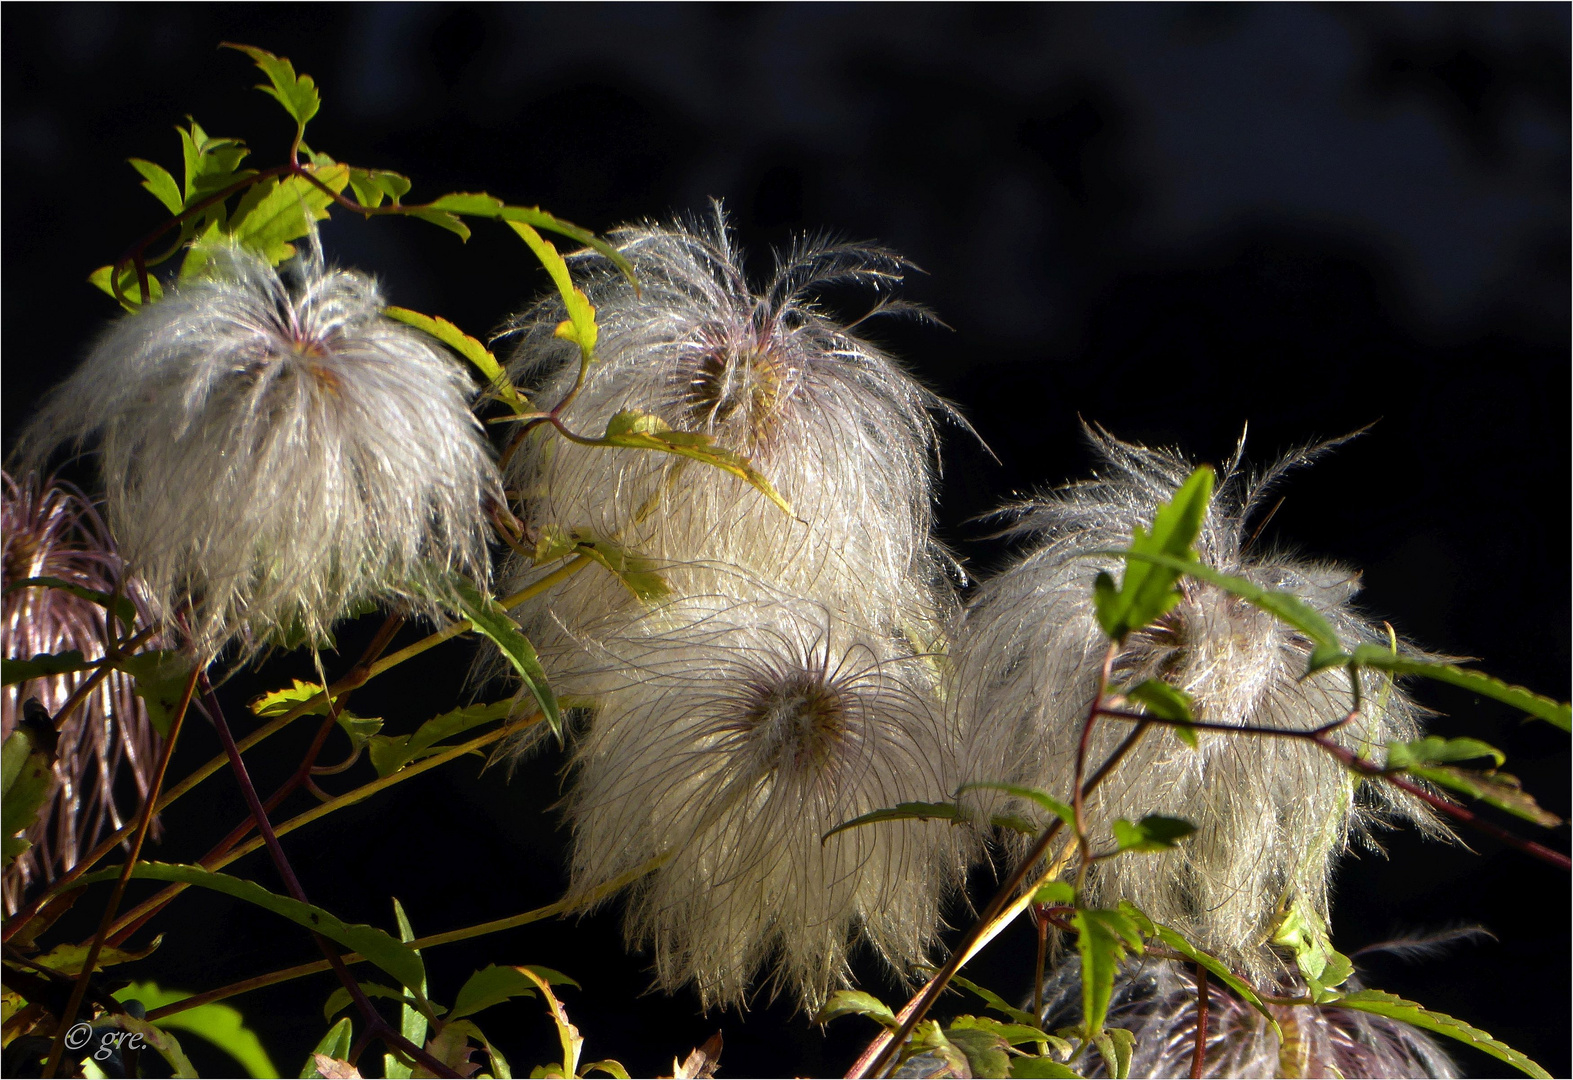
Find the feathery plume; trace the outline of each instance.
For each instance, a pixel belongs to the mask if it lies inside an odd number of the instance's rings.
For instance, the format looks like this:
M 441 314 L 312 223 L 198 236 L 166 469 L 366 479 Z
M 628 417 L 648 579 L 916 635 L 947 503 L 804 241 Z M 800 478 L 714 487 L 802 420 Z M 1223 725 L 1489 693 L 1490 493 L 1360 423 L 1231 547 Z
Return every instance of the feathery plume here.
M 932 667 L 900 646 L 845 628 L 816 606 L 787 598 L 746 601 L 714 596 L 675 601 L 585 647 L 587 652 L 625 683 L 604 693 L 592 723 L 574 748 L 575 785 L 566 803 L 574 834 L 573 888 L 583 891 L 665 853 L 671 859 L 634 889 L 624 916 L 629 946 L 653 948 L 658 982 L 667 990 L 692 981 L 706 1006 L 743 1002 L 752 975 L 771 963 L 775 990 L 789 988 L 810 1009 L 848 980 L 847 949 L 856 932 L 902 975 L 926 957 L 939 924 L 939 904 L 963 869 L 957 830 L 944 823 L 907 821 L 850 829 L 821 842 L 824 834 L 848 819 L 902 802 L 945 800 L 952 786 L 952 743 L 935 703 Z
M 258 256 L 237 247 L 211 247 L 207 273 L 112 326 L 77 372 L 54 393 L 24 438 L 23 456 L 40 459 L 61 445 L 98 438 L 109 521 L 127 559 L 150 591 L 156 614 L 168 624 L 181 617 L 200 652 L 214 651 L 238 637 L 248 650 L 269 637 L 299 631 L 320 642 L 336 618 L 368 602 L 398 599 L 420 604 L 435 576 L 452 569 L 483 577 L 487 563 L 481 503 L 498 489 L 483 434 L 466 406 L 472 388 L 461 364 L 425 336 L 380 314 L 383 302 L 375 281 L 361 273 L 327 268 L 314 238 L 310 250 L 288 265 L 288 281 Z
M 9 587 L 30 578 L 49 577 L 96 592 L 115 593 L 116 582 L 146 622 L 147 611 L 138 582 L 124 577 L 124 566 L 108 529 L 87 496 L 69 482 L 30 474 L 20 482 L 1 472 L 0 541 L 3 545 L 4 596 L 0 603 L 0 652 L 13 659 L 78 650 L 89 661 L 105 655 L 105 609 L 58 587 Z M 54 792 L 25 836 L 33 845 L 5 870 L 4 909 L 12 914 L 33 882 L 51 882 L 76 865 L 108 828 L 118 829 L 126 822 L 116 798 L 116 784 L 128 773 L 139 797 L 145 796 L 161 741 L 149 723 L 145 706 L 126 674 L 114 671 L 67 717 L 57 735 Z M 15 731 L 25 698 L 35 698 L 53 717 L 91 673 L 82 672 L 38 678 L 4 687 L 0 697 L 0 740 Z
M 837 285 L 895 286 L 909 264 L 873 245 L 805 241 L 777 259 L 776 273 L 761 293 L 751 291 L 718 204 L 710 223 L 628 227 L 610 235 L 634 268 L 640 291 L 594 252 L 578 256 L 581 284 L 596 309 L 600 330 L 596 361 L 563 419 L 576 431 L 598 435 L 616 413 L 630 408 L 652 413 L 677 430 L 710 434 L 721 446 L 745 455 L 794 506 L 795 521 L 736 476 L 664 453 L 574 446 L 542 430 L 523 444 L 508 468 L 530 530 L 553 526 L 610 540 L 664 568 L 680 595 L 722 587 L 706 567 L 717 564 L 748 570 L 787 592 L 844 610 L 857 622 L 929 644 L 937 634 L 944 599 L 943 556 L 930 537 L 936 413 L 955 419 L 952 409 L 906 374 L 894 360 L 835 322 L 811 300 L 816 291 Z M 554 296 L 528 310 L 514 325 L 521 340 L 509 372 L 544 404 L 567 395 L 578 375 L 578 350 L 552 333 L 565 315 Z M 559 626 L 589 625 L 600 612 L 636 608 L 624 589 L 599 574 L 583 575 L 520 612 L 533 639 L 550 654 Z M 516 558 L 506 573 L 511 593 L 546 572 Z
M 1104 841 L 1111 821 L 1154 813 L 1190 819 L 1199 829 L 1172 852 L 1123 856 L 1096 866 L 1087 880 L 1101 904 L 1126 899 L 1257 978 L 1277 978 L 1284 970 L 1267 943 L 1275 917 L 1291 904 L 1326 923 L 1331 865 L 1351 839 L 1385 817 L 1408 816 L 1431 828 L 1426 811 L 1382 785 L 1359 783 L 1324 751 L 1300 741 L 1202 732 L 1196 751 L 1158 731 L 1144 739 L 1090 800 L 1091 825 Z M 955 702 L 966 730 L 968 779 L 1022 782 L 1068 800 L 1078 740 L 1108 643 L 1094 615 L 1092 580 L 1098 569 L 1118 570 L 1113 559 L 1088 554 L 1123 546 L 1188 475 L 1191 466 L 1180 457 L 1088 433 L 1110 469 L 1108 476 L 1072 485 L 1017 509 L 1021 519 L 1012 533 L 1033 538 L 1033 551 L 980 588 L 966 613 L 955 656 Z M 1288 625 L 1212 586 L 1188 579 L 1179 605 L 1155 626 L 1132 635 L 1115 662 L 1115 686 L 1161 677 L 1196 698 L 1198 715 L 1212 722 L 1306 730 L 1342 717 L 1351 705 L 1346 671 L 1329 669 L 1303 679 L 1311 644 Z M 1310 449 L 1285 459 L 1259 477 L 1242 474 L 1238 454 L 1220 484 L 1195 547 L 1202 562 L 1270 588 L 1290 591 L 1322 613 L 1346 642 L 1383 641 L 1384 636 L 1352 608 L 1358 576 L 1337 566 L 1247 550 L 1246 520 L 1273 482 L 1291 466 L 1316 456 Z M 1341 744 L 1360 752 L 1417 736 L 1419 709 L 1385 679 L 1366 674 L 1362 713 L 1336 733 Z M 1095 768 L 1130 730 L 1127 723 L 1102 719 L 1094 731 L 1088 768 Z
M 1450 1078 L 1460 1075 L 1445 1051 L 1426 1033 L 1404 1023 L 1362 1011 L 1331 1006 L 1269 1006 L 1284 1034 L 1282 1041 L 1255 1010 L 1210 981 L 1204 1076 L 1236 1078 L 1272 1076 L 1340 1076 L 1350 1078 Z M 1198 986 L 1187 964 L 1147 960 L 1128 963 L 1117 976 L 1107 1023 L 1130 1030 L 1135 1037 L 1129 1077 L 1173 1077 L 1190 1075 L 1196 1041 Z M 1047 978 L 1045 988 L 1046 1029 L 1078 1023 L 1081 1015 L 1080 962 L 1073 956 Z M 1069 1063 L 1081 1076 L 1106 1076 L 1106 1068 L 1097 1052 L 1085 1051 Z

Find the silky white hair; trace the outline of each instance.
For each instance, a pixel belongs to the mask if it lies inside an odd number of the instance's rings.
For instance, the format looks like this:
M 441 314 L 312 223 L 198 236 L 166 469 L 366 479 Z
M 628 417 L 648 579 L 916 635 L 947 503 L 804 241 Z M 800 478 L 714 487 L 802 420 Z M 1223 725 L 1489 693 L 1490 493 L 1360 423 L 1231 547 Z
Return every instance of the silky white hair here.
M 772 992 L 785 989 L 811 1010 L 849 980 L 848 951 L 855 937 L 867 943 L 903 977 L 928 958 L 939 928 L 942 898 L 962 877 L 967 833 L 943 821 L 900 821 L 859 827 L 820 839 L 842 822 L 903 801 L 943 801 L 955 785 L 954 741 L 934 696 L 934 668 L 900 644 L 851 628 L 814 604 L 763 595 L 747 602 L 726 596 L 685 597 L 585 644 L 586 663 L 600 662 L 623 683 L 604 692 L 588 730 L 576 741 L 567 811 L 574 837 L 572 892 L 584 892 L 663 853 L 671 859 L 634 887 L 624 913 L 629 946 L 653 949 L 656 979 L 667 991 L 692 982 L 705 1006 L 745 1003 L 750 980 L 769 966 Z
M 1210 979 L 1204 1074 L 1211 1077 L 1338 1076 L 1349 1078 L 1450 1078 L 1460 1075 L 1446 1052 L 1425 1032 L 1397 1020 L 1338 1006 L 1269 1006 L 1284 1036 L 1280 1039 L 1262 1015 Z M 1145 958 L 1128 962 L 1116 977 L 1107 1024 L 1129 1030 L 1135 1036 L 1128 1076 L 1160 1078 L 1191 1075 L 1198 1016 L 1198 989 L 1191 966 Z M 1046 979 L 1044 1026 L 1049 1030 L 1079 1022 L 1081 1010 L 1080 962 L 1072 956 Z M 1079 1075 L 1096 1077 L 1108 1075 L 1100 1054 L 1087 1048 L 1069 1062 Z
M 746 482 L 715 467 L 659 452 L 574 446 L 543 427 L 526 439 L 506 470 L 531 531 L 551 526 L 609 540 L 665 569 L 678 595 L 722 590 L 731 574 L 710 574 L 715 564 L 745 571 L 794 596 L 810 598 L 925 649 L 938 639 L 952 589 L 944 574 L 952 564 L 931 537 L 936 414 L 956 419 L 955 411 L 909 376 L 896 361 L 833 320 L 811 300 L 816 291 L 842 284 L 892 288 L 909 266 L 899 256 L 875 246 L 806 239 L 776 259 L 776 272 L 760 294 L 751 290 L 718 203 L 711 221 L 621 228 L 609 236 L 634 269 L 637 289 L 606 259 L 590 251 L 575 257 L 579 282 L 596 308 L 600 331 L 596 360 L 563 419 L 572 430 L 598 436 L 617 412 L 634 409 L 654 414 L 676 430 L 710 434 L 720 446 L 745 456 L 793 504 L 795 519 Z M 544 299 L 514 322 L 519 344 L 509 370 L 543 408 L 562 400 L 578 376 L 578 349 L 553 334 L 565 314 L 556 296 Z M 565 584 L 516 612 L 537 645 L 549 653 L 560 626 L 583 626 L 612 609 L 637 617 L 638 605 L 609 576 L 594 571 Z M 503 572 L 509 594 L 550 571 L 515 556 Z M 906 308 L 887 299 L 876 311 Z
M 473 386 L 459 362 L 428 337 L 380 314 L 384 301 L 373 278 L 327 267 L 313 235 L 311 247 L 279 273 L 252 252 L 231 245 L 210 248 L 208 272 L 111 326 L 73 376 L 54 391 L 24 438 L 23 455 L 37 458 L 96 436 L 109 521 L 129 564 L 147 586 L 161 620 L 182 623 L 199 652 L 209 654 L 236 640 L 248 651 L 267 638 L 298 631 L 321 642 L 334 620 L 368 602 L 398 600 L 426 609 L 442 575 L 455 570 L 484 580 L 489 570 L 482 502 L 501 493 L 482 430 L 467 407 Z
M 1266 944 L 1276 915 L 1291 903 L 1326 921 L 1331 866 L 1352 837 L 1384 818 L 1407 815 L 1434 829 L 1424 807 L 1380 784 L 1360 783 L 1326 752 L 1307 743 L 1281 738 L 1199 732 L 1200 749 L 1190 749 L 1167 730 L 1150 730 L 1089 801 L 1090 824 L 1099 846 L 1108 846 L 1111 821 L 1159 814 L 1189 819 L 1198 830 L 1163 854 L 1126 854 L 1094 866 L 1087 881 L 1095 902 L 1111 906 L 1123 898 L 1258 979 L 1283 975 L 1282 963 Z M 966 773 L 971 780 L 1002 780 L 1034 786 L 1070 802 L 1077 746 L 1108 642 L 1094 614 L 1092 579 L 1101 568 L 1118 573 L 1118 559 L 1090 554 L 1125 546 L 1192 470 L 1183 457 L 1089 433 L 1109 472 L 1017 507 L 1013 534 L 1031 538 L 1031 552 L 981 587 L 968 607 L 955 652 L 954 706 L 966 731 Z M 1114 664 L 1113 690 L 1150 678 L 1163 679 L 1194 697 L 1199 720 L 1284 729 L 1309 729 L 1343 717 L 1352 705 L 1347 671 L 1333 668 L 1304 678 L 1311 642 L 1288 625 L 1213 586 L 1186 579 L 1180 604 L 1154 626 L 1132 634 Z M 1386 638 L 1351 607 L 1358 576 L 1334 565 L 1248 550 L 1246 518 L 1285 470 L 1315 456 L 1308 449 L 1289 456 L 1257 477 L 1242 473 L 1238 456 L 1223 476 L 1195 546 L 1201 561 L 1269 588 L 1289 591 L 1322 613 L 1347 645 Z M 1333 735 L 1340 745 L 1360 753 L 1417 736 L 1419 709 L 1384 677 L 1366 673 L 1362 712 Z M 1131 730 L 1129 722 L 1104 717 L 1092 733 L 1089 776 Z

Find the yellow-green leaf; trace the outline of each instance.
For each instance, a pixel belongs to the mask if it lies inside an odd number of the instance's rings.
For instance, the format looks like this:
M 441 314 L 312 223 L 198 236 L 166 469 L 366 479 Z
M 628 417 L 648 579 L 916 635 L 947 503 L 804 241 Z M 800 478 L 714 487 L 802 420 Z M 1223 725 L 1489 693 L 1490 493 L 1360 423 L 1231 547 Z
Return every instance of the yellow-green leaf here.
M 1445 1014 L 1427 1009 L 1415 1002 L 1378 990 L 1360 990 L 1337 998 L 1331 1004 L 1339 1008 L 1355 1009 L 1387 1017 L 1458 1040 L 1508 1064 L 1532 1077 L 1550 1080 L 1550 1074 L 1527 1056 L 1495 1038 L 1485 1031 Z
M 491 389 L 518 414 L 533 411 L 529 402 L 515 387 L 495 356 L 477 339 L 465 333 L 446 318 L 429 316 L 403 307 L 390 306 L 383 309 L 384 315 L 420 330 L 448 346 L 467 360 L 479 371 Z
M 583 440 L 587 444 L 659 451 L 690 458 L 719 468 L 748 482 L 789 515 L 793 513 L 790 505 L 746 458 L 715 445 L 712 437 L 707 434 L 675 431 L 654 415 L 627 409 L 612 417 L 602 438 Z
M 573 285 L 567 265 L 553 245 L 542 237 L 530 224 L 519 220 L 508 220 L 508 224 L 524 241 L 536 255 L 548 272 L 557 288 L 569 317 L 567 323 L 557 328 L 557 335 L 578 344 L 585 362 L 591 361 L 598 336 L 594 310 L 584 292 Z
M 311 76 L 296 74 L 290 61 L 259 48 L 225 42 L 220 46 L 243 52 L 267 75 L 270 84 L 256 87 L 276 99 L 296 121 L 300 132 L 308 122 L 320 110 L 320 96 Z
M 169 172 L 161 166 L 153 162 L 138 158 L 130 158 L 129 163 L 145 178 L 141 185 L 163 204 L 173 214 L 179 214 L 184 208 L 184 197 L 180 187 Z

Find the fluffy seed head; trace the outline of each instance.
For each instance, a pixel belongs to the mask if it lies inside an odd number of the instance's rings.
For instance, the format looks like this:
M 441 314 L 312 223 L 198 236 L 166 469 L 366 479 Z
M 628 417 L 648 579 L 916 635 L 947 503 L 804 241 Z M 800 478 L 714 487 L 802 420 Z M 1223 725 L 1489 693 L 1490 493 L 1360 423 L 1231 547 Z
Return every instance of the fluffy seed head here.
M 638 277 L 639 292 L 606 260 L 589 253 L 579 257 L 580 282 L 596 308 L 600 331 L 597 360 L 564 419 L 577 431 L 597 435 L 618 411 L 636 409 L 654 414 L 675 429 L 712 435 L 719 445 L 745 455 L 794 506 L 795 521 L 742 480 L 709 466 L 659 453 L 574 446 L 542 430 L 523 445 L 508 466 L 528 526 L 584 530 L 671 569 L 678 592 L 702 593 L 722 587 L 694 563 L 718 563 L 747 570 L 788 592 L 848 611 L 859 623 L 932 639 L 943 594 L 938 551 L 930 540 L 935 411 L 950 411 L 887 356 L 831 319 L 811 300 L 817 290 L 840 285 L 893 286 L 908 266 L 898 256 L 869 245 L 804 242 L 777 259 L 776 273 L 760 293 L 751 290 L 719 210 L 709 224 L 627 227 L 610 235 Z M 553 297 L 525 313 L 515 324 L 520 343 L 510 371 L 545 406 L 563 398 L 578 377 L 578 349 L 552 334 L 565 315 Z M 521 614 L 549 651 L 553 614 L 568 625 L 587 625 L 597 614 L 629 602 L 622 590 L 602 576 L 585 575 Z M 508 570 L 510 593 L 540 573 L 518 559 Z
M 1187 818 L 1199 828 L 1172 853 L 1125 855 L 1096 866 L 1088 881 L 1103 904 L 1126 899 L 1261 978 L 1276 978 L 1282 966 L 1266 943 L 1276 913 L 1292 902 L 1325 920 L 1331 864 L 1354 834 L 1394 812 L 1430 822 L 1422 807 L 1395 800 L 1386 785 L 1357 785 L 1335 760 L 1313 745 L 1284 739 L 1201 733 L 1197 751 L 1160 729 L 1149 733 L 1091 799 L 1093 825 L 1104 843 L 1110 822 L 1153 813 Z M 1069 801 L 1077 745 L 1108 643 L 1094 615 L 1092 581 L 1098 569 L 1120 572 L 1112 560 L 1087 554 L 1125 545 L 1135 525 L 1149 525 L 1157 504 L 1171 496 L 1191 469 L 1180 456 L 1121 443 L 1099 433 L 1092 438 L 1108 465 L 1108 476 L 1070 486 L 1021 508 L 1017 533 L 1033 538 L 1031 553 L 982 587 L 967 611 L 957 650 L 955 703 L 966 729 L 968 777 L 1030 784 Z M 1350 708 L 1350 686 L 1341 668 L 1304 678 L 1311 643 L 1291 627 L 1211 586 L 1187 580 L 1180 604 L 1155 627 L 1132 635 L 1115 663 L 1114 687 L 1161 678 L 1195 697 L 1198 716 L 1209 721 L 1303 730 L 1341 718 Z M 1246 519 L 1269 485 L 1289 467 L 1314 455 L 1302 451 L 1255 478 L 1230 467 L 1207 514 L 1196 549 L 1203 562 L 1270 588 L 1291 591 L 1324 615 L 1347 644 L 1387 638 L 1353 610 L 1357 576 L 1336 566 L 1247 550 Z M 1363 686 L 1364 711 L 1335 736 L 1345 747 L 1363 752 L 1416 737 L 1418 709 L 1386 680 L 1367 674 Z M 1094 728 L 1089 772 L 1131 731 L 1128 723 L 1105 718 Z
M 1350 1078 L 1445 1078 L 1460 1075 L 1444 1050 L 1426 1033 L 1402 1022 L 1360 1011 L 1333 1007 L 1269 1006 L 1283 1033 L 1282 1040 L 1255 1010 L 1210 981 L 1207 1035 L 1203 1074 L 1210 1077 L 1339 1076 Z M 1130 964 L 1117 975 L 1107 1023 L 1130 1030 L 1135 1037 L 1129 1077 L 1190 1076 L 1196 1038 L 1198 989 L 1190 966 L 1149 960 Z M 1050 975 L 1045 985 L 1046 1029 L 1079 1023 L 1082 1012 L 1079 962 L 1072 958 Z M 1089 1050 L 1068 1063 L 1082 1076 L 1107 1076 L 1100 1054 Z
M 942 801 L 951 789 L 953 751 L 933 695 L 934 677 L 926 663 L 874 636 L 849 631 L 812 606 L 787 600 L 749 601 L 708 597 L 675 602 L 586 647 L 624 682 L 604 693 L 588 731 L 577 741 L 568 814 L 574 831 L 573 887 L 585 891 L 662 853 L 671 859 L 636 887 L 626 909 L 625 930 L 631 946 L 653 948 L 658 982 L 668 990 L 692 981 L 705 1005 L 741 1003 L 756 972 L 769 965 L 774 989 L 787 988 L 811 1009 L 848 978 L 848 948 L 856 934 L 902 974 L 925 957 L 939 925 L 939 904 L 961 870 L 959 833 L 944 822 L 896 822 L 850 829 L 821 842 L 823 834 L 853 817 L 905 801 Z
M 29 475 L 19 482 L 3 473 L 0 526 L 6 592 L 0 604 L 0 650 L 8 659 L 78 650 L 89 660 L 105 655 L 105 609 L 62 589 L 36 587 L 8 588 L 28 578 L 50 577 L 99 592 L 114 593 L 116 582 L 146 621 L 146 607 L 139 583 L 124 576 L 124 566 L 107 528 L 87 496 L 68 482 Z M 53 881 L 73 866 L 107 829 L 124 825 L 121 807 L 130 791 L 115 791 L 127 774 L 138 795 L 145 794 L 161 741 L 149 723 L 144 702 L 134 692 L 132 679 L 118 671 L 110 673 L 61 726 L 55 749 L 55 791 L 25 836 L 34 845 L 5 869 L 4 908 L 13 913 L 32 883 Z M 29 680 L 0 690 L 0 740 L 12 735 L 26 699 L 35 698 L 53 716 L 90 673 L 83 672 Z
M 282 276 L 257 256 L 238 248 L 212 248 L 208 273 L 112 326 L 72 378 L 55 392 L 26 436 L 23 453 L 41 459 L 58 446 L 97 437 L 109 520 L 126 557 L 145 582 L 160 618 L 183 621 L 199 650 L 216 650 L 237 636 L 249 647 L 269 636 L 297 630 L 320 641 L 336 618 L 367 602 L 429 595 L 419 581 L 450 569 L 483 576 L 487 563 L 481 503 L 498 489 L 481 430 L 467 408 L 470 384 L 459 363 L 423 335 L 381 315 L 383 300 L 374 280 L 358 273 L 327 268 L 315 245 Z

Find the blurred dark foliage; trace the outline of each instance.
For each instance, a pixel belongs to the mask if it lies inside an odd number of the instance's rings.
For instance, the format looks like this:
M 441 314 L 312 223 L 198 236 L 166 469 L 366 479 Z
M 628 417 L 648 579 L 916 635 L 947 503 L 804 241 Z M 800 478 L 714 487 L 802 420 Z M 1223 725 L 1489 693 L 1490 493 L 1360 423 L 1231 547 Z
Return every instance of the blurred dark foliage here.
M 1311 8 L 1237 5 L 1065 7 L 201 6 L 8 6 L 3 13 L 5 420 L 8 444 L 38 394 L 69 370 L 113 308 L 82 280 L 160 218 L 123 158 L 179 159 L 173 125 L 190 111 L 214 134 L 245 136 L 265 164 L 282 154 L 288 125 L 225 39 L 287 54 L 325 93 L 310 140 L 341 159 L 410 173 L 416 197 L 483 188 L 601 230 L 630 219 L 696 211 L 722 196 L 763 273 L 768 247 L 817 228 L 886 241 L 926 268 L 907 290 L 953 329 L 884 324 L 873 331 L 967 413 L 998 461 L 960 431 L 951 434 L 940 510 L 945 537 L 983 574 L 1007 554 L 975 519 L 1008 496 L 1086 473 L 1078 416 L 1218 462 L 1248 422 L 1255 456 L 1376 422 L 1374 430 L 1294 482 L 1263 538 L 1362 567 L 1367 607 L 1428 648 L 1476 657 L 1504 678 L 1567 697 L 1569 662 L 1569 17 L 1566 5 Z M 1569 879 L 1482 840 L 1473 854 L 1394 835 L 1388 859 L 1363 853 L 1340 876 L 1334 937 L 1346 952 L 1405 930 L 1479 921 L 1501 938 L 1416 967 L 1372 958 L 1371 982 L 1480 1024 L 1562 1075 L 1569 1073 Z M 544 811 L 560 790 L 549 759 L 505 777 L 454 765 L 288 841 L 310 894 L 344 917 L 390 925 L 385 891 L 400 896 L 419 932 L 436 932 L 549 902 L 561 889 L 564 837 Z M 585 984 L 566 1000 L 594 1058 L 615 1055 L 646 1076 L 724 1028 L 723 1075 L 839 1074 L 870 1032 L 856 1019 L 820 1031 L 776 1004 L 704 1019 L 690 997 L 643 996 L 645 960 L 617 948 L 615 910 L 430 953 L 438 999 L 485 962 L 552 964 Z M 467 245 L 416 222 L 335 220 L 325 238 L 337 260 L 378 270 L 395 302 L 450 317 L 476 333 L 496 326 L 546 282 L 512 237 L 484 229 Z M 190 893 L 172 911 L 170 939 L 136 974 L 196 990 L 310 956 L 310 944 L 253 912 Z M 1487 737 L 1552 811 L 1569 812 L 1567 740 L 1483 703 L 1427 689 L 1441 732 Z M 357 695 L 356 711 L 411 725 L 454 700 L 468 658 L 456 647 Z M 322 1033 L 321 978 L 235 1000 L 287 1072 Z M 244 813 L 238 798 L 217 780 L 179 818 L 157 858 L 193 858 Z M 548 1024 L 520 1004 L 480 1020 L 517 1067 L 547 1060 Z M 1031 950 L 1024 932 L 995 946 L 973 976 L 1010 994 L 1027 989 Z M 257 756 L 262 781 L 281 779 L 300 751 L 286 737 Z M 194 729 L 173 775 L 215 752 Z M 225 691 L 234 711 L 263 682 L 243 674 Z M 346 665 L 370 630 L 361 626 L 340 640 Z M 1461 1051 L 1464 1066 L 1490 1076 L 1501 1066 Z M 870 964 L 867 987 L 894 998 Z M 276 887 L 265 864 L 241 864 Z

